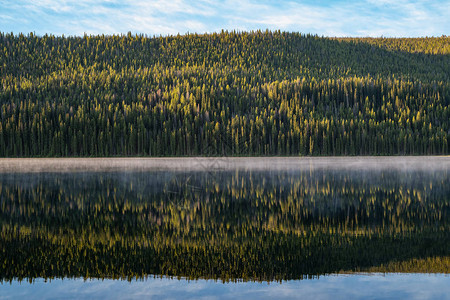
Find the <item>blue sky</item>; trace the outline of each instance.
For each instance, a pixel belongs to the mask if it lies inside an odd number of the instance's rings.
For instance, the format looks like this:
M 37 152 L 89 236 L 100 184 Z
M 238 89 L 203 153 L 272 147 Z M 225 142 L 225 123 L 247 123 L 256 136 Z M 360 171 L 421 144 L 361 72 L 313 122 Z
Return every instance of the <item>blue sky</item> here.
M 339 0 L 335 1 L 325 0 L 288 1 L 282 0 L 155 0 L 142 1 L 137 0 L 0 0 L 0 31 L 4 32 L 25 33 L 34 32 L 39 35 L 50 33 L 57 35 L 110 34 L 117 34 L 131 32 L 152 35 L 184 34 L 188 32 L 204 33 L 224 30 L 236 30 L 277 29 L 330 36 L 367 36 L 406 37 L 450 35 L 450 0 L 371 0 L 349 1 Z

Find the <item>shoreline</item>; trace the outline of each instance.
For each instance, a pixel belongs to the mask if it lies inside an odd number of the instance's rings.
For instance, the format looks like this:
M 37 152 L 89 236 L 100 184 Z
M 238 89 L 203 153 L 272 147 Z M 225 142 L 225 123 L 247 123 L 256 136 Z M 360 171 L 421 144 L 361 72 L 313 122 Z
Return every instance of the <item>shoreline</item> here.
M 51 172 L 106 172 L 129 171 L 210 171 L 245 170 L 263 171 L 280 170 L 293 171 L 298 170 L 302 171 L 309 170 L 390 170 L 405 171 L 409 170 L 432 171 L 450 171 L 450 156 L 340 156 L 332 157 L 327 157 L 160 157 L 156 158 L 146 157 L 113 157 L 91 158 L 0 158 L 0 173 L 28 173 Z

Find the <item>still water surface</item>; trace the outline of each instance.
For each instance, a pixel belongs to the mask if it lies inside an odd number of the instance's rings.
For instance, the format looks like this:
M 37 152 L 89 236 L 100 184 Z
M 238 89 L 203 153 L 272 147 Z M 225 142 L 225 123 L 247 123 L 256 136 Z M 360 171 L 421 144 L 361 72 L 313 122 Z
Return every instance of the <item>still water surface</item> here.
M 250 282 L 224 283 L 211 280 L 198 280 L 192 281 L 172 279 L 148 279 L 144 281 L 97 280 L 69 279 L 61 279 L 44 282 L 43 278 L 36 281 L 32 284 L 15 281 L 11 284 L 7 283 L 0 287 L 2 294 L 1 299 L 11 299 L 15 298 L 26 299 L 91 299 L 95 298 L 108 299 L 245 299 L 352 299 L 447 299 L 450 294 L 449 276 L 440 274 L 374 274 L 370 275 L 334 275 L 322 276 L 317 279 L 284 281 L 280 283 L 276 282 Z
M 0 252 L 0 298 L 67 298 L 87 298 L 91 296 L 113 298 L 148 296 L 161 297 L 234 297 L 259 298 L 277 295 L 289 298 L 304 296 L 315 298 L 373 297 L 378 298 L 444 298 L 449 294 L 450 252 L 450 184 L 447 169 L 384 168 L 344 169 L 340 168 L 280 169 L 268 170 L 216 169 L 212 166 L 203 170 L 163 170 L 91 172 L 5 172 L 0 174 L 1 223 Z

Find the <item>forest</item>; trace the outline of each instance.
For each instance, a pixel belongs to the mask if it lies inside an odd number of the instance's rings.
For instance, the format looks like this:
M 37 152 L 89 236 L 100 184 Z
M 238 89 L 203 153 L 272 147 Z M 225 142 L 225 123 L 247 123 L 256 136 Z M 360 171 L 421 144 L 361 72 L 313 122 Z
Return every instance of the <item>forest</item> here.
M 219 33 L 170 36 L 122 35 L 70 36 L 0 33 L 0 157 L 159 156 L 193 156 L 356 155 L 444 155 L 450 153 L 450 37 L 410 38 L 325 38 L 316 35 L 275 31 L 230 32 L 223 31 Z
M 350 172 L 311 171 L 293 172 L 207 172 L 176 173 L 157 171 L 143 172 L 0 174 L 0 281 L 77 277 L 91 278 L 140 279 L 150 276 L 166 276 L 215 279 L 224 281 L 245 280 L 265 281 L 302 279 L 340 272 L 397 272 L 450 273 L 450 204 L 447 171 L 438 171 L 417 173 L 400 171 Z

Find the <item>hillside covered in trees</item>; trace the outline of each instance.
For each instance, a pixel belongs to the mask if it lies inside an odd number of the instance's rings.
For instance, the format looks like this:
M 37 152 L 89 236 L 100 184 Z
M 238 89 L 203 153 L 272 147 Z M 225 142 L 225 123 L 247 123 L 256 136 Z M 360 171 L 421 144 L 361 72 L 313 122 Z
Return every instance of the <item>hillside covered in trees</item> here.
M 59 37 L 0 33 L 0 156 L 99 156 L 288 155 L 402 155 L 449 154 L 450 138 L 450 38 L 445 36 L 437 38 L 324 38 L 296 33 L 258 31 L 254 32 L 226 32 L 200 35 L 192 34 L 182 36 L 148 37 L 142 35 Z

